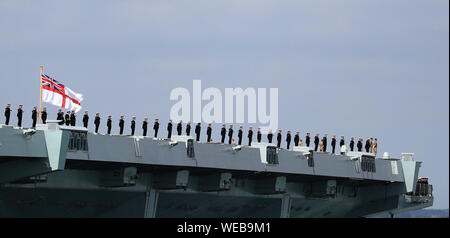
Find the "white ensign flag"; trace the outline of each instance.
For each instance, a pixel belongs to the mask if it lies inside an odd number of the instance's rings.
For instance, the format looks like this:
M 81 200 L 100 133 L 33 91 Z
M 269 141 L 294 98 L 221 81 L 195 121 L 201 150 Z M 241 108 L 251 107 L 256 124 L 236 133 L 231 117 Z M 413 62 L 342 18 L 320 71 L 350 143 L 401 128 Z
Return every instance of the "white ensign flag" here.
M 80 102 L 83 100 L 83 95 L 75 92 L 61 83 L 46 75 L 42 73 L 41 75 L 42 85 L 42 101 L 46 102 L 59 107 L 71 110 L 75 110 L 76 113 L 82 109 Z

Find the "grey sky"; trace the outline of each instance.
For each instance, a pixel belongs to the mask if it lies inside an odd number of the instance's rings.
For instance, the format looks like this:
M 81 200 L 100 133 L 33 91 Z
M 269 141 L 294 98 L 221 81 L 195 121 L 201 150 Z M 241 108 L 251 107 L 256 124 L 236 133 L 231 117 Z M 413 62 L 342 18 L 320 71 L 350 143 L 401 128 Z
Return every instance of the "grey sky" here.
M 279 88 L 279 128 L 301 131 L 303 139 L 306 131 L 349 137 L 378 137 L 380 152 L 389 151 L 391 156 L 399 157 L 401 152 L 414 152 L 417 160 L 423 161 L 420 176 L 429 176 L 435 187 L 435 208 L 448 208 L 449 180 L 449 2 L 445 0 L 417 1 L 247 1 L 21 1 L 1 0 L 0 5 L 0 61 L 3 71 L 1 77 L 0 104 L 12 103 L 15 111 L 19 103 L 25 104 L 25 124 L 30 124 L 30 111 L 39 101 L 39 66 L 44 65 L 45 72 L 66 84 L 72 89 L 84 95 L 83 110 L 113 115 L 116 132 L 119 115 L 123 113 L 127 119 L 134 115 L 138 117 L 139 125 L 144 116 L 149 116 L 152 122 L 156 115 L 162 120 L 164 128 L 173 104 L 169 99 L 170 90 L 177 87 L 192 88 L 192 79 L 201 79 L 203 88 L 214 87 L 222 90 L 227 87 Z M 51 120 L 55 118 L 57 107 L 48 105 Z M 219 135 L 219 125 L 214 125 L 214 139 Z M 102 131 L 107 119 L 103 116 Z

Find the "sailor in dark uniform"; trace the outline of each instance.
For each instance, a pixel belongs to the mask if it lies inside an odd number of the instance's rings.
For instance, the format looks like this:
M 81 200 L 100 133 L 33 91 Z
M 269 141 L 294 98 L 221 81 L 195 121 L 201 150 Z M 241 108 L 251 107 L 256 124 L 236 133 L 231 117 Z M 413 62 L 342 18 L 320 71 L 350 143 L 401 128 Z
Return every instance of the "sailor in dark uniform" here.
M 167 126 L 168 136 L 166 137 L 170 139 L 171 137 L 173 124 L 172 126 L 172 120 L 169 120 L 169 122 Z
M 233 128 L 232 130 L 233 126 L 231 125 L 230 125 L 228 133 L 229 139 L 229 144 L 232 144 Z
M 300 134 L 300 132 L 296 132 L 296 135 L 294 137 L 294 146 L 299 146 Z
M 251 146 L 253 134 L 253 130 L 252 127 L 250 127 L 248 133 L 248 146 Z
M 22 125 L 22 121 L 23 109 L 22 111 L 23 105 L 19 105 L 18 111 L 17 113 L 18 123 L 18 127 L 21 127 Z
M 270 129 L 268 134 L 267 137 L 269 143 L 272 143 L 273 135 L 272 130 Z
M 226 126 L 224 123 L 223 126 L 221 130 L 221 143 L 224 143 L 226 135 Z
M 157 136 L 159 128 L 159 122 L 157 118 L 156 117 L 153 128 L 154 132 L 154 137 L 157 138 Z
M 109 135 L 111 134 L 112 124 L 112 117 L 113 116 L 109 115 L 107 121 L 107 134 Z
M 37 119 L 37 112 L 38 114 L 37 109 L 37 107 L 35 106 L 32 112 L 32 128 L 35 128 L 36 127 Z
M 362 146 L 363 148 L 362 142 L 362 138 L 359 138 L 358 142 L 357 143 L 358 152 L 362 152 Z
M 354 137 L 351 137 L 350 146 L 349 144 L 351 151 L 354 151 Z
M 123 114 L 120 118 L 119 123 L 119 129 L 120 127 L 119 134 L 121 135 L 123 134 L 124 126 L 124 118 Z
M 257 142 L 260 143 L 261 143 L 262 137 L 261 128 L 258 128 L 257 135 Z
M 67 111 L 65 115 L 65 122 L 66 126 L 69 126 L 70 124 L 70 111 Z
M 281 146 L 282 135 L 281 134 L 282 130 L 279 130 L 278 134 L 277 135 L 277 147 L 280 148 Z
M 182 121 L 181 119 L 177 125 L 177 130 L 178 136 L 181 136 L 182 134 Z
M 7 104 L 7 107 L 5 109 L 5 114 L 4 112 L 5 118 L 5 125 L 9 125 L 10 118 L 11 108 L 10 110 L 11 104 Z
M 311 146 L 310 145 L 310 133 L 308 132 L 306 136 L 305 142 L 307 147 Z
M 340 147 L 341 149 L 344 144 L 345 146 L 345 141 L 344 136 L 341 136 L 340 145 Z
M 189 136 L 190 136 L 191 127 L 191 123 L 189 120 L 186 127 L 186 135 Z
M 136 123 L 135 119 L 136 121 L 136 117 L 133 116 L 132 118 L 131 125 L 131 135 L 134 136 Z
M 85 113 L 83 117 L 83 124 L 85 128 L 88 128 L 88 124 L 89 118 L 88 111 L 85 111 Z
M 367 139 L 365 145 L 366 152 L 368 153 L 370 149 L 371 145 L 370 139 Z
M 95 129 L 95 133 L 98 133 L 98 131 L 101 119 L 100 117 L 100 113 L 96 113 L 96 115 L 94 121 Z
M 195 128 L 196 140 L 197 142 L 200 141 L 201 124 L 200 122 L 198 123 L 197 124 Z
M 47 110 L 46 112 L 47 108 L 45 107 L 44 107 L 42 112 L 41 113 L 41 119 L 43 124 L 46 124 L 47 116 Z
M 147 136 L 148 121 L 148 118 L 145 118 L 142 125 L 143 132 L 143 136 Z
M 314 142 L 315 146 L 314 151 L 317 151 L 319 143 L 319 134 L 317 133 L 314 139 Z
M 76 117 L 74 109 L 71 113 L 70 118 L 70 122 L 71 126 L 76 126 Z
M 207 142 L 211 142 L 212 129 L 211 124 L 211 123 L 208 124 L 207 133 Z
M 324 137 L 322 138 L 323 148 L 323 152 L 326 152 L 327 144 L 327 138 L 328 134 L 324 134 Z
M 286 140 L 287 144 L 287 148 L 289 151 L 291 140 L 291 131 L 288 131 L 287 133 Z
M 57 115 L 57 120 L 61 121 L 57 123 L 60 125 L 64 125 L 64 112 L 63 114 L 62 109 L 59 109 Z
M 336 140 L 336 136 L 334 135 L 331 142 L 332 150 L 332 154 L 336 153 L 335 152 Z
M 240 126 L 239 130 L 238 131 L 238 145 L 241 145 L 242 144 L 243 130 L 243 126 Z

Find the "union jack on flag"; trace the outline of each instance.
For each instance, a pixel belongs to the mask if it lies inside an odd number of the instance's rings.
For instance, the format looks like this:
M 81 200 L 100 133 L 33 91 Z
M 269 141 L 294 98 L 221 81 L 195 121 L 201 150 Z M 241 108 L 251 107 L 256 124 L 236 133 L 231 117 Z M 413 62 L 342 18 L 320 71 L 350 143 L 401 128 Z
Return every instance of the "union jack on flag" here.
M 42 89 L 42 99 L 43 101 L 65 109 L 74 110 L 77 112 L 82 108 L 80 103 L 83 99 L 83 95 L 75 92 L 61 83 L 45 74 L 41 73 Z

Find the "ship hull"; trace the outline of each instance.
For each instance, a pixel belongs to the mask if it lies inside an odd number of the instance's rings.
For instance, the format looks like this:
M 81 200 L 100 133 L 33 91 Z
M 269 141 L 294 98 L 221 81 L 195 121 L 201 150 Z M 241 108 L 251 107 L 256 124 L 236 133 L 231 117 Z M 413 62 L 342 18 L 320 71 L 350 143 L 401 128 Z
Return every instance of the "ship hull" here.
M 0 126 L 0 217 L 98 217 L 197 218 L 240 217 L 244 218 L 359 217 L 367 217 L 391 214 L 433 206 L 432 193 L 416 194 L 415 189 L 420 162 L 376 159 L 362 154 L 357 157 L 353 154 L 339 155 L 298 150 L 278 150 L 271 145 L 259 144 L 249 147 L 207 143 L 196 143 L 187 137 L 175 137 L 171 140 L 146 137 L 94 135 L 80 129 L 64 129 L 46 127 L 32 132 L 18 128 Z

